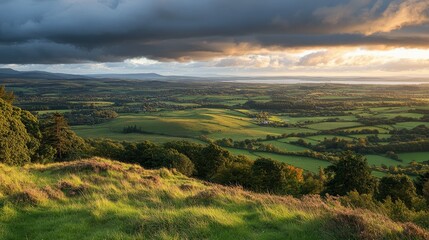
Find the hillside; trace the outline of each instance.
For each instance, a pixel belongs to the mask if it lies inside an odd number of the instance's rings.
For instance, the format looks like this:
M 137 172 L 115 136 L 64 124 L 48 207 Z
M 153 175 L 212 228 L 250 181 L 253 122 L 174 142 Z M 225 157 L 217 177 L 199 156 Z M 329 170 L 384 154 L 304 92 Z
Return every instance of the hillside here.
M 0 164 L 0 239 L 204 239 L 401 239 L 427 239 L 429 233 L 412 224 L 394 222 L 386 217 L 364 210 L 341 207 L 334 199 L 325 202 L 316 196 L 307 196 L 300 200 L 292 197 L 281 197 L 251 193 L 240 189 L 220 186 L 188 178 L 165 169 L 157 170 L 146 170 L 138 166 L 97 158 L 92 159 L 44 165 L 31 164 L 23 167 L 11 167 Z

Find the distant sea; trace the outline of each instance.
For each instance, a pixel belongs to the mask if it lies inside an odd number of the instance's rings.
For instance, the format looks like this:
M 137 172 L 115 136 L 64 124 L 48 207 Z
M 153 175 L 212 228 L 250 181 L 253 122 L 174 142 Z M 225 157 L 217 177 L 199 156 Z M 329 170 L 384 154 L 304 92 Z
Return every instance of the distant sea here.
M 354 80 L 356 79 L 350 80 L 326 80 L 322 79 L 318 80 L 314 80 L 292 79 L 242 79 L 238 80 L 227 80 L 222 82 L 252 83 L 255 84 L 346 84 L 357 85 L 355 84 L 364 85 L 414 85 L 429 84 L 429 81 L 402 81 L 394 80 L 390 81 L 384 80 L 383 81 L 379 80 Z

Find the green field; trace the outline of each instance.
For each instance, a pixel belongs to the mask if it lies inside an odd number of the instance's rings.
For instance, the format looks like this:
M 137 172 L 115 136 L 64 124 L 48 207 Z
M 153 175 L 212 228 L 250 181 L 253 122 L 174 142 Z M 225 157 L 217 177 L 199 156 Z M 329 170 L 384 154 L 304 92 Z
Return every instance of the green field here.
M 325 168 L 330 165 L 331 165 L 331 163 L 317 159 L 307 157 L 283 155 L 271 153 L 258 152 L 254 152 L 257 156 L 266 158 L 270 158 L 277 161 L 284 162 L 302 169 L 313 172 L 318 172 L 320 167 L 321 168 Z
M 279 119 L 288 123 L 294 123 L 292 124 L 299 123 L 304 123 L 308 121 L 313 122 L 322 122 L 326 121 L 330 119 L 337 119 L 337 118 L 341 121 L 355 121 L 356 119 L 356 117 L 352 115 L 337 116 L 321 117 L 291 117 L 282 115 L 278 115 Z
M 408 153 L 402 153 L 398 154 L 400 159 L 404 161 L 404 163 L 409 163 L 413 161 L 419 162 L 428 161 L 429 159 L 429 152 L 412 152 Z
M 231 153 L 235 155 L 240 155 L 245 156 L 253 160 L 255 160 L 259 158 L 259 156 L 255 154 L 248 150 L 233 148 L 227 148 L 229 147 L 225 148 L 226 149 Z
M 410 88 L 394 86 L 377 86 L 363 85 L 355 86 L 331 84 L 319 85 L 304 84 L 290 85 L 250 84 L 203 81 L 180 82 L 160 81 L 115 81 L 98 79 L 85 81 L 16 80 L 12 83 L 5 82 L 18 92 L 17 106 L 40 113 L 42 119 L 54 112 L 66 112 L 73 130 L 80 136 L 86 138 L 100 138 L 135 142 L 147 140 L 159 143 L 182 140 L 205 144 L 213 141 L 227 147 L 232 143 L 248 149 L 264 148 L 264 144 L 271 144 L 282 151 L 289 152 L 316 151 L 323 155 L 337 155 L 348 149 L 367 155 L 369 164 L 377 166 L 373 170 L 381 170 L 380 165 L 393 166 L 401 172 L 406 172 L 413 176 L 420 174 L 429 167 L 423 162 L 427 160 L 424 153 L 403 153 L 394 151 L 404 162 L 394 161 L 385 157 L 389 144 L 393 141 L 403 144 L 415 144 L 423 138 L 394 130 L 400 129 L 412 129 L 420 125 L 429 126 L 429 103 L 427 95 L 428 87 L 423 85 Z M 116 112 L 120 117 L 103 119 L 94 116 L 96 112 L 100 114 L 104 110 Z M 255 155 L 245 150 L 230 149 L 234 154 L 244 154 L 255 160 Z M 309 169 L 317 169 L 318 165 L 311 167 L 299 161 L 292 161 L 288 158 L 289 163 Z M 124 134 L 124 128 L 137 126 L 138 132 Z M 335 137 L 345 140 L 341 142 L 323 141 Z M 368 130 L 377 130 L 378 134 L 368 133 Z M 299 140 L 305 140 L 302 144 L 291 143 Z M 398 119 L 396 117 L 405 117 L 411 120 Z M 429 141 L 429 136 L 423 136 L 425 141 Z M 411 166 L 413 160 L 420 163 Z M 395 168 L 385 168 L 387 172 Z M 303 147 L 306 143 L 312 145 Z M 427 152 L 429 149 L 420 149 Z
M 57 113 L 62 113 L 71 112 L 71 110 L 66 109 L 63 109 L 59 110 L 47 110 L 37 111 L 38 114 L 42 114 Z
M 427 122 L 401 122 L 403 123 L 398 123 L 392 126 L 398 129 L 411 129 L 421 125 L 425 125 L 425 126 L 429 127 L 429 123 Z
M 305 127 L 316 130 L 329 130 L 346 128 L 350 128 L 358 126 L 362 125 L 361 124 L 357 122 L 320 122 L 322 123 L 317 123 L 313 124 L 305 125 Z
M 295 142 L 299 140 L 300 139 L 304 140 L 305 142 L 310 143 L 313 145 L 317 145 L 319 142 L 318 140 L 314 140 L 307 138 L 293 137 L 289 137 L 287 138 L 278 140 L 280 141 L 288 143 Z
M 343 130 L 347 132 L 353 131 L 368 130 L 376 130 L 380 133 L 382 134 L 386 134 L 388 133 L 390 128 L 394 128 L 390 126 L 363 126 L 361 127 L 354 127 L 346 129 Z
M 121 114 L 120 117 L 109 122 L 92 126 L 77 126 L 73 128 L 78 134 L 85 137 L 106 138 L 113 138 L 119 140 L 132 140 L 138 138 L 136 135 L 129 139 L 128 135 L 122 134 L 123 127 L 136 125 L 144 131 L 153 135 L 187 138 L 196 138 L 202 136 L 206 136 L 214 140 L 225 138 L 231 138 L 235 140 L 239 140 L 259 138 L 264 138 L 268 135 L 272 135 L 277 136 L 286 133 L 313 132 L 313 130 L 294 128 L 282 128 L 258 126 L 253 121 L 253 119 L 236 111 L 221 109 L 191 109 L 193 110 L 164 111 L 151 113 L 129 114 Z
M 285 140 L 281 139 L 279 140 L 268 141 L 264 141 L 261 143 L 267 144 L 271 144 L 276 147 L 283 151 L 292 152 L 300 152 L 305 151 L 310 149 L 304 147 L 292 144 L 286 142 L 282 142 Z
M 369 165 L 372 165 L 379 166 L 383 164 L 388 166 L 392 166 L 403 165 L 403 163 L 399 161 L 396 161 L 387 157 L 379 155 L 365 155 L 366 158 Z
M 347 135 L 350 137 L 358 139 L 361 138 L 365 138 L 369 136 L 378 136 L 380 139 L 384 139 L 389 138 L 393 135 L 389 134 L 353 134 L 351 135 Z
M 317 135 L 315 136 L 306 137 L 306 139 L 312 140 L 315 141 L 322 141 L 326 139 L 338 138 L 339 139 L 348 140 L 350 141 L 354 139 L 351 137 L 345 136 L 329 135 Z

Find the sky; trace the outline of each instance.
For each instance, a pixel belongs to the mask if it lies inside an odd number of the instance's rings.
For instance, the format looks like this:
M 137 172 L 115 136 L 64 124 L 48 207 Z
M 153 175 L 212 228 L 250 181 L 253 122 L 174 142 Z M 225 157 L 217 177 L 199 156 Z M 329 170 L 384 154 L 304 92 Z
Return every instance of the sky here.
M 167 75 L 216 76 L 294 76 L 298 75 L 319 76 L 408 76 L 429 77 L 429 0 L 207 0 L 0 0 L 0 66 L 22 70 L 37 70 L 78 74 L 99 73 L 127 73 L 154 72 Z

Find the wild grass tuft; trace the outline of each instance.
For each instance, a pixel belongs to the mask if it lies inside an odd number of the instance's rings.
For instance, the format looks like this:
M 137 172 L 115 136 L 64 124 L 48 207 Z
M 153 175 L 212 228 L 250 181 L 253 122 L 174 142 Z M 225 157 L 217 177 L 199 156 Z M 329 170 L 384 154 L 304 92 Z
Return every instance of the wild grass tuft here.
M 344 207 L 334 196 L 324 200 L 318 196 L 305 196 L 299 199 L 293 197 L 251 193 L 238 187 L 226 187 L 187 178 L 180 174 L 166 169 L 156 170 L 146 170 L 141 167 L 98 158 L 45 165 L 30 165 L 22 167 L 11 167 L 0 165 L 0 239 L 223 239 L 392 239 L 428 239 L 428 231 L 414 224 L 395 221 L 382 214 L 356 208 Z M 426 222 L 426 218 L 422 215 L 419 221 Z

